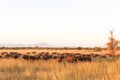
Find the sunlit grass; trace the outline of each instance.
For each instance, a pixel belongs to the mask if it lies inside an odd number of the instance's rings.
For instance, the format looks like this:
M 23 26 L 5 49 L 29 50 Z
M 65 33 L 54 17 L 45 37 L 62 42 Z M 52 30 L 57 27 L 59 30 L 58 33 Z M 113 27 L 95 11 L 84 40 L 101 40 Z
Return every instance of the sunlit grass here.
M 106 61 L 102 62 L 92 61 L 94 62 L 87 62 L 69 63 L 58 63 L 54 60 L 46 61 L 40 61 L 42 60 L 36 61 L 28 61 L 20 59 L 14 60 L 16 59 L 0 59 L 0 80 L 119 80 L 120 78 L 120 61 L 116 61 L 110 62 Z

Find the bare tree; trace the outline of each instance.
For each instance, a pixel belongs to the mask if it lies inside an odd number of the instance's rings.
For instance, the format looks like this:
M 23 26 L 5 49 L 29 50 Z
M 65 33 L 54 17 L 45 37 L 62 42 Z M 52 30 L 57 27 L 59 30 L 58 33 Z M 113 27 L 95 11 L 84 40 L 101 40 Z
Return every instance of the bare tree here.
M 111 35 L 109 38 L 109 42 L 107 44 L 107 48 L 109 52 L 109 54 L 114 55 L 115 55 L 118 47 L 118 45 L 120 42 L 120 41 L 117 41 L 113 36 L 113 31 L 110 31 L 110 35 Z

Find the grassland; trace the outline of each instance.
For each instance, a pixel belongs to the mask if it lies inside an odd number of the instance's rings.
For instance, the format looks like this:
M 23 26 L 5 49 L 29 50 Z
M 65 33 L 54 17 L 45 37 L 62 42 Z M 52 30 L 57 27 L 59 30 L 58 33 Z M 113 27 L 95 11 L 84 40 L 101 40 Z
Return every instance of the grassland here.
M 91 62 L 83 62 L 71 63 L 65 62 L 59 63 L 54 60 L 50 60 L 46 61 L 43 60 L 29 61 L 21 59 L 0 59 L 0 80 L 120 80 L 120 59 L 114 59 L 110 58 L 108 59 L 93 59 L 93 61 Z M 103 54 L 107 53 L 105 51 L 99 52 L 88 51 L 80 50 L 46 50 L 48 49 L 40 50 L 29 49 L 25 50 L 14 50 L 10 49 L 12 50 L 0 50 L 0 54 L 2 52 L 18 52 L 24 54 L 28 52 L 37 52 L 35 53 L 44 52 L 50 52 L 48 53 L 56 52 L 63 53 L 67 52 L 74 53 L 83 53 L 81 54 L 88 53 L 94 53 Z M 118 52 L 120 52 L 119 50 Z
M 54 60 L 46 61 L 40 61 L 42 60 L 36 61 L 28 61 L 20 59 L 14 60 L 16 59 L 0 59 L 0 80 L 120 80 L 120 62 L 119 60 L 115 61 L 99 61 L 85 62 L 71 63 L 67 63 L 61 62 L 63 63 L 58 63 Z
M 38 53 L 42 52 L 46 52 L 53 53 L 51 52 L 64 53 L 76 53 L 87 54 L 91 53 L 102 54 L 107 54 L 108 52 L 104 50 L 103 50 L 100 52 L 96 52 L 92 50 L 83 50 L 73 49 L 69 50 L 68 48 L 68 50 L 62 49 L 64 50 L 58 49 L 51 49 L 53 50 L 49 49 L 15 49 L 17 50 L 13 49 L 2 49 L 1 48 L 0 53 L 3 52 L 9 52 L 7 53 L 12 52 L 16 52 L 20 53 L 25 54 L 28 52 L 34 52 Z M 119 50 L 118 52 L 120 52 Z

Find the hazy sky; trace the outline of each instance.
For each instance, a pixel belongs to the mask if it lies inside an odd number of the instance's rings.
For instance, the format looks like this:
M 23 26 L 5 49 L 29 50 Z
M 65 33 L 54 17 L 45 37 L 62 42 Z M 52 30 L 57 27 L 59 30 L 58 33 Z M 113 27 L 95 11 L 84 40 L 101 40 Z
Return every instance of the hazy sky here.
M 0 44 L 3 43 L 23 43 L 27 44 L 34 43 L 45 42 L 53 45 L 64 46 L 104 46 L 108 39 L 110 29 L 114 29 L 115 33 L 115 37 L 120 40 L 120 1 L 118 0 L 0 0 Z

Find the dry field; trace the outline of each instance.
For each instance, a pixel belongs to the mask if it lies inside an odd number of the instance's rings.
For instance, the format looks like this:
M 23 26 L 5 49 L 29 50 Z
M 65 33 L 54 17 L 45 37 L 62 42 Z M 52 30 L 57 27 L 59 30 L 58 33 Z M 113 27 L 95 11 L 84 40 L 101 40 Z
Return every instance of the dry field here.
M 12 52 L 16 52 L 24 54 L 28 52 L 34 52 L 38 53 L 42 52 L 46 52 L 53 53 L 51 52 L 64 53 L 76 53 L 87 54 L 91 53 L 102 54 L 106 54 L 107 52 L 108 51 L 104 51 L 104 50 L 100 52 L 95 52 L 92 50 L 76 50 L 78 49 L 74 50 L 75 49 L 71 50 L 63 50 L 57 49 L 59 50 L 54 49 L 50 50 L 51 49 L 17 49 L 19 50 L 11 49 L 2 49 L 1 51 L 0 49 L 0 53 L 3 52 L 9 52 L 7 53 Z M 120 52 L 119 50 L 118 52 Z
M 42 60 L 36 61 L 28 61 L 20 59 L 14 60 L 16 59 L 0 59 L 0 80 L 120 80 L 120 62 L 119 60 L 115 61 L 106 61 L 106 60 L 101 62 L 97 61 L 89 62 L 85 62 L 71 63 L 67 63 L 61 62 L 63 63 L 58 63 L 55 61 L 40 61 Z
M 59 63 L 54 60 L 47 60 L 49 61 L 41 60 L 34 60 L 36 61 L 29 60 L 29 61 L 22 59 L 0 59 L 0 80 L 120 80 L 120 59 L 111 58 L 107 59 L 101 59 L 97 58 L 97 59 L 92 60 L 92 62 L 79 62 L 73 63 L 63 62 Z M 38 52 L 36 53 L 43 52 L 50 52 L 48 53 L 56 52 L 63 53 L 67 52 L 72 53 L 94 53 L 103 54 L 106 52 L 104 51 L 100 52 L 96 52 L 80 50 L 40 50 L 28 49 L 26 50 L 0 50 L 0 54 L 2 52 L 17 52 L 25 54 L 25 53 L 30 52 Z

